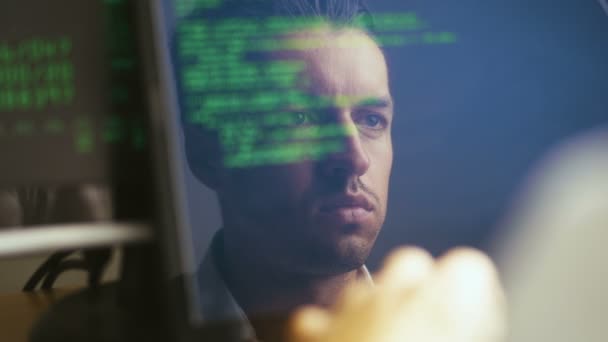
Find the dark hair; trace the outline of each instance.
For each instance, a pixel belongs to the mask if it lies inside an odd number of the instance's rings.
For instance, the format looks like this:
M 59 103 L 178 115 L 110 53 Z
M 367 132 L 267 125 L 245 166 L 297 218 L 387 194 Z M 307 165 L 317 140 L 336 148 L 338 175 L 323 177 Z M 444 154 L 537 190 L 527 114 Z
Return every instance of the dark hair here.
M 332 24 L 348 24 L 353 22 L 362 16 L 370 16 L 370 12 L 364 0 L 223 0 L 218 7 L 205 11 L 210 17 L 218 18 L 235 17 L 245 17 L 262 19 L 275 16 L 295 18 L 304 17 L 312 17 L 321 18 Z

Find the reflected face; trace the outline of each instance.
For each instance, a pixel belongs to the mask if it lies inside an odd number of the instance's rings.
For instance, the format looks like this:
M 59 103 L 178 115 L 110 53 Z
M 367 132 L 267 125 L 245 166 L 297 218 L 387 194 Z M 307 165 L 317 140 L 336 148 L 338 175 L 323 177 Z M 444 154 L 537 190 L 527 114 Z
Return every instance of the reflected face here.
M 299 76 L 299 90 L 323 104 L 308 108 L 287 108 L 283 115 L 292 116 L 295 128 L 320 127 L 338 127 L 342 133 L 329 139 L 339 143 L 340 148 L 328 151 L 322 155 L 284 164 L 244 168 L 224 169 L 220 182 L 216 188 L 220 201 L 227 235 L 238 238 L 250 249 L 245 257 L 263 258 L 263 262 L 285 271 L 313 274 L 333 274 L 347 271 L 361 266 L 368 256 L 385 219 L 388 188 L 392 159 L 391 125 L 393 113 L 385 59 L 379 47 L 364 32 L 353 30 L 328 30 L 320 32 L 302 33 L 295 37 L 313 37 L 322 44 L 313 48 L 274 54 L 272 58 L 302 61 L 306 65 Z M 301 143 L 321 146 L 326 137 Z

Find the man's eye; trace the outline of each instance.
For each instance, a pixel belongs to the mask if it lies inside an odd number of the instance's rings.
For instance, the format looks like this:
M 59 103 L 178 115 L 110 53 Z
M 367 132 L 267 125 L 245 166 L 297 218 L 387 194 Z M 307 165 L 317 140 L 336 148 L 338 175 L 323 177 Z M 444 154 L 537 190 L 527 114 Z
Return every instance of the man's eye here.
M 289 114 L 290 116 L 289 121 L 290 125 L 295 126 L 302 126 L 311 124 L 314 122 L 314 118 L 312 114 L 305 112 L 295 112 Z
M 293 114 L 293 124 L 296 125 L 303 125 L 309 122 L 310 120 L 309 116 L 305 113 L 301 112 L 297 112 Z
M 376 114 L 367 114 L 358 120 L 359 124 L 372 129 L 381 129 L 385 127 L 386 125 L 385 119 L 380 115 Z

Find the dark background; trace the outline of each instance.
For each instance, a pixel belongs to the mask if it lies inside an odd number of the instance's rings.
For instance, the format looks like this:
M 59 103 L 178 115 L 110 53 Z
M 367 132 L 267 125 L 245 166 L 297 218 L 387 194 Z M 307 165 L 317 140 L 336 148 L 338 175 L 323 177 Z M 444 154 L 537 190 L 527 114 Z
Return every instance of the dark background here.
M 456 4 L 440 4 L 436 1 L 384 1 L 377 9 L 415 10 L 435 28 L 457 32 L 458 42 L 453 45 L 410 47 L 388 50 L 394 96 L 397 101 L 397 117 L 394 129 L 395 157 L 387 221 L 370 261 L 370 266 L 375 267 L 389 248 L 405 243 L 420 245 L 437 254 L 455 245 L 469 245 L 486 248 L 498 224 L 534 163 L 559 142 L 608 120 L 608 19 L 598 2 L 582 0 L 543 0 L 517 1 L 460 1 Z

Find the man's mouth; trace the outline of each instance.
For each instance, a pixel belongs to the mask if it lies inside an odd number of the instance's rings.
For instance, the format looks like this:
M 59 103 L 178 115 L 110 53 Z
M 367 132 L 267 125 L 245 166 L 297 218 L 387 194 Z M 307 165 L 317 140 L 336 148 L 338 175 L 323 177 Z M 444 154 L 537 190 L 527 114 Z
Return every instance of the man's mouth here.
M 374 208 L 372 202 L 362 195 L 343 195 L 334 197 L 326 201 L 324 201 L 320 208 L 321 211 L 332 211 L 337 209 L 348 208 L 359 208 L 363 209 L 367 211 L 372 211 Z
M 320 207 L 319 211 L 323 219 L 332 223 L 340 225 L 347 224 L 354 224 L 361 223 L 370 218 L 374 209 L 374 205 L 364 195 L 341 195 L 343 196 L 336 197 L 324 202 Z

